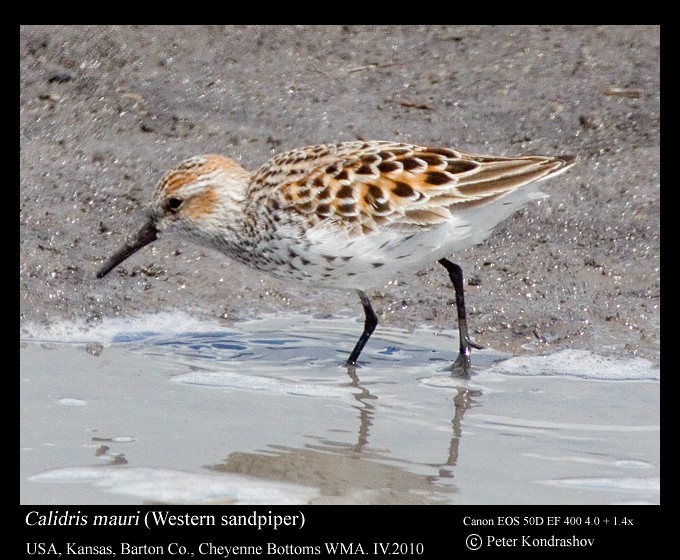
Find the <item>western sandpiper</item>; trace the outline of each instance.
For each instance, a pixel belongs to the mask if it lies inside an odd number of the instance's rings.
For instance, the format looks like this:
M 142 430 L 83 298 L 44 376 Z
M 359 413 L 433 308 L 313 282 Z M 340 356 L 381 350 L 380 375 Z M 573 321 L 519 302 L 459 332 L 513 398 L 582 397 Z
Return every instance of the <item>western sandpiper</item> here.
M 364 329 L 346 363 L 353 368 L 379 320 L 365 291 L 382 285 L 401 274 L 438 262 L 446 269 L 455 290 L 461 348 L 453 366 L 454 374 L 468 376 L 470 369 L 470 348 L 479 348 L 469 337 L 465 311 L 462 268 L 448 259 L 451 253 L 484 241 L 493 227 L 537 195 L 531 188 L 519 188 L 565 171 L 577 160 L 572 156 L 537 156 L 503 157 L 473 155 L 450 149 L 380 141 L 360 141 L 306 147 L 282 153 L 250 174 L 233 160 L 217 155 L 203 155 L 188 159 L 167 172 L 158 182 L 144 227 L 102 266 L 96 277 L 101 278 L 138 250 L 157 239 L 159 232 L 173 231 L 201 245 L 210 247 L 247 266 L 285 280 L 302 281 L 314 286 L 357 291 L 365 313 Z

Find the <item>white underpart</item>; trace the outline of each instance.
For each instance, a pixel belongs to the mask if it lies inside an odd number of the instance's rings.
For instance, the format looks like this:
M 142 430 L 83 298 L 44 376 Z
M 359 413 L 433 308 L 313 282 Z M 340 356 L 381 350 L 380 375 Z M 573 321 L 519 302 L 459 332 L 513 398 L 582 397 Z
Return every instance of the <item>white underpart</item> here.
M 341 289 L 354 288 L 365 290 L 382 286 L 402 273 L 415 271 L 432 265 L 442 258 L 455 258 L 455 253 L 483 242 L 490 234 L 494 227 L 531 200 L 542 198 L 546 195 L 526 187 L 514 191 L 495 201 L 478 207 L 453 212 L 449 221 L 427 228 L 419 229 L 409 233 L 389 227 L 361 237 L 353 237 L 326 222 L 322 222 L 307 232 L 306 238 L 311 244 L 307 250 L 302 249 L 303 243 L 292 229 L 268 250 L 283 257 L 295 265 L 295 259 L 290 259 L 288 248 L 300 253 L 310 263 L 299 267 L 299 279 L 318 280 L 319 285 Z M 276 276 L 289 277 L 290 271 L 283 268 L 279 272 L 275 269 L 270 272 Z M 326 278 L 320 279 L 325 273 L 329 274 Z M 328 257 L 336 257 L 330 263 Z

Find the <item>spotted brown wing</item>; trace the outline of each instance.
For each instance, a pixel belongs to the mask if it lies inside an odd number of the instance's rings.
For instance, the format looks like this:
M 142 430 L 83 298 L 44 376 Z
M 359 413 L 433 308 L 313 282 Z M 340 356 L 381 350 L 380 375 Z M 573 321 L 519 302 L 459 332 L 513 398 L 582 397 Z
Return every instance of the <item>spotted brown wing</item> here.
M 426 229 L 451 219 L 453 213 L 489 203 L 528 183 L 541 179 L 567 168 L 576 158 L 532 156 L 509 158 L 465 154 L 454 150 L 383 142 L 353 142 L 310 147 L 283 154 L 256 172 L 259 180 L 271 183 L 267 204 L 281 205 L 306 217 L 312 225 L 330 220 L 341 229 L 355 235 L 368 234 L 386 227 L 408 230 Z

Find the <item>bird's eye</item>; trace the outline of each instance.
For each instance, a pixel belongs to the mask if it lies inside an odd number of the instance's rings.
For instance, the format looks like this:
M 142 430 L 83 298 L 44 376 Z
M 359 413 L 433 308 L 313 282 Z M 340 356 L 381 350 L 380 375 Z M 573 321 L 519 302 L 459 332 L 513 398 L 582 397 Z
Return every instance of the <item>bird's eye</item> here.
M 171 197 L 173 198 L 168 199 L 166 204 L 167 210 L 173 212 L 177 212 L 180 208 L 184 202 L 183 199 L 175 197 Z

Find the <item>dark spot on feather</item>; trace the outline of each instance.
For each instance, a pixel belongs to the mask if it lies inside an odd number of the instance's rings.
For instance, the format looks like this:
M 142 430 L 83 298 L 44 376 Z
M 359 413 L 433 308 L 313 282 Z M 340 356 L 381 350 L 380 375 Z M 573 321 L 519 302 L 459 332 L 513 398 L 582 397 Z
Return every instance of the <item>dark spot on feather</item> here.
M 357 174 L 367 175 L 371 175 L 374 173 L 373 172 L 370 166 L 365 164 L 363 164 L 354 172 Z
M 384 194 L 383 190 L 379 187 L 375 185 L 368 185 L 368 191 L 367 196 L 369 196 L 373 199 L 377 199 L 384 198 Z
M 391 208 L 389 202 L 383 200 L 383 201 L 374 200 L 371 205 L 376 213 L 391 213 Z
M 310 192 L 310 187 L 306 186 L 302 186 L 304 187 L 299 188 L 297 193 L 298 197 L 303 198 L 308 197 Z
M 329 187 L 324 187 L 317 195 L 317 199 L 320 200 L 330 199 L 331 197 L 331 193 Z
M 440 172 L 432 172 L 426 174 L 425 182 L 431 185 L 440 185 L 445 184 L 451 182 L 451 178 L 444 173 Z
M 380 172 L 385 173 L 386 173 L 400 169 L 401 166 L 396 162 L 394 161 L 384 161 L 377 166 Z
M 424 161 L 429 165 L 439 165 L 443 162 L 442 157 L 434 154 L 418 154 L 418 158 Z
M 378 268 L 384 266 L 385 263 L 377 262 L 372 263 L 372 265 L 374 268 Z
M 336 196 L 339 198 L 353 199 L 354 197 L 354 191 L 352 187 L 351 186 L 345 185 L 339 189 Z
M 405 171 L 410 171 L 414 169 L 422 167 L 422 165 L 416 158 L 412 157 L 408 157 L 400 160 L 402 164 Z
M 322 188 L 324 187 L 324 184 L 320 177 L 321 176 L 316 176 L 312 182 L 313 187 Z
M 326 173 L 331 175 L 337 172 L 338 170 L 338 166 L 335 164 L 328 166 L 325 170 Z
M 413 188 L 407 184 L 402 182 L 397 182 L 392 190 L 395 195 L 406 198 L 414 197 L 415 193 Z
M 349 203 L 345 203 L 338 205 L 338 212 L 342 214 L 354 214 L 356 211 L 356 206 L 354 202 L 347 202 Z
M 465 172 L 475 169 L 479 166 L 476 163 L 464 160 L 455 159 L 447 161 L 446 171 L 453 174 Z
M 348 173 L 347 169 L 343 169 L 336 175 L 336 179 L 339 180 L 349 179 L 348 178 Z
M 302 265 L 307 266 L 312 263 L 311 262 L 311 261 L 303 257 L 301 260 Z
M 312 201 L 307 201 L 303 203 L 300 203 L 297 205 L 298 209 L 303 210 L 301 211 L 307 212 L 311 211 L 313 209 L 313 205 Z
M 280 208 L 280 204 L 277 199 L 271 198 L 273 199 L 269 199 L 268 203 L 268 207 L 273 210 L 277 210 Z
M 391 149 L 391 153 L 395 155 L 396 156 L 400 156 L 405 155 L 411 153 L 411 149 L 401 148 Z
M 377 156 L 383 161 L 387 161 L 391 160 L 395 158 L 395 156 L 391 151 L 387 151 L 383 150 L 383 151 L 378 152 Z
M 316 209 L 316 213 L 319 215 L 324 216 L 328 216 L 332 213 L 330 204 L 319 204 Z
M 345 262 L 347 262 L 353 258 L 350 256 L 344 256 L 340 258 Z
M 335 261 L 337 257 L 335 256 L 327 255 L 323 255 L 323 258 L 329 263 L 331 263 Z M 330 270 L 332 270 L 331 268 Z
M 442 155 L 446 157 L 452 158 L 457 157 L 457 155 L 455 151 L 450 149 L 444 148 L 428 148 L 428 152 L 434 154 Z
M 360 161 L 365 164 L 370 164 L 378 162 L 380 159 L 379 155 L 373 154 L 367 154 L 362 156 L 361 155 Z

